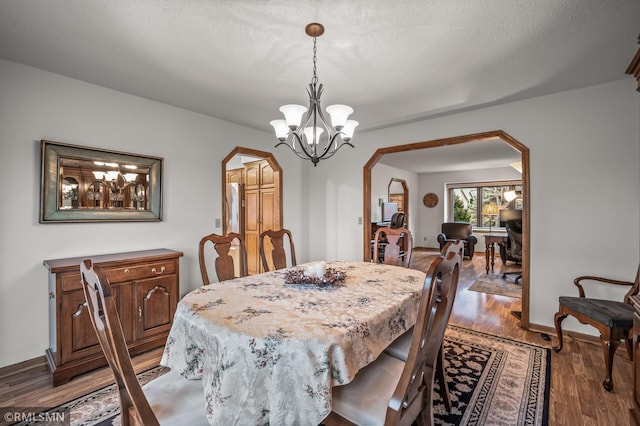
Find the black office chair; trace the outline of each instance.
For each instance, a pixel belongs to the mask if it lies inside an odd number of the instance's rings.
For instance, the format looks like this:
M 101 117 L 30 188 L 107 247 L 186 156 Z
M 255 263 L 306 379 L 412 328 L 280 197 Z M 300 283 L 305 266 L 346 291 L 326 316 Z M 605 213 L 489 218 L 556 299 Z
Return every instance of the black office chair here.
M 500 251 L 501 259 L 504 265 L 508 261 L 512 261 L 519 265 L 522 263 L 522 210 L 517 210 L 505 209 L 500 211 L 500 222 L 503 223 L 507 232 L 507 241 L 500 244 Z M 506 280 L 508 275 L 514 274 L 517 275 L 514 281 L 516 284 L 522 279 L 522 271 L 516 271 L 504 272 L 502 278 Z
M 401 212 L 397 212 L 392 215 L 392 217 L 388 228 L 395 229 L 401 228 L 405 227 L 405 214 Z

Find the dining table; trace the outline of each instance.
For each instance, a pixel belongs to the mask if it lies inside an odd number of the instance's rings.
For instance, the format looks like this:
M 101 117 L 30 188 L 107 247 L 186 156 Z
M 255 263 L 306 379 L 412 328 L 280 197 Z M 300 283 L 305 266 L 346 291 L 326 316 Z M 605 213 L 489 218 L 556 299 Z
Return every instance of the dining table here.
M 229 280 L 200 287 L 184 296 L 179 302 L 160 364 L 179 372 L 188 379 L 202 380 L 208 422 L 213 425 L 318 425 L 331 411 L 332 388 L 351 382 L 358 371 L 376 359 L 389 344 L 415 324 L 425 273 L 404 267 L 356 261 L 330 261 L 322 264 L 325 279 L 312 282 L 297 279 L 316 266 L 309 264 Z

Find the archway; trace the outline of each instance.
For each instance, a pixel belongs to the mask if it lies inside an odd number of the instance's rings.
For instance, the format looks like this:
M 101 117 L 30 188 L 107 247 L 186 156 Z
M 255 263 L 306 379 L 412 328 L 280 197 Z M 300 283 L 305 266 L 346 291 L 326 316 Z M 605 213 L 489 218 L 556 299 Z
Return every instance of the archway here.
M 520 153 L 522 165 L 523 204 L 522 213 L 523 238 L 522 242 L 523 248 L 522 273 L 522 303 L 521 328 L 529 329 L 530 255 L 530 194 L 529 163 L 529 149 L 517 140 L 501 130 L 460 136 L 448 138 L 380 148 L 372 156 L 363 168 L 363 204 L 364 208 L 363 217 L 364 230 L 363 235 L 363 260 L 368 261 L 370 255 L 371 213 L 371 170 L 385 154 L 395 153 L 453 145 L 480 142 L 490 140 L 499 139 L 512 147 Z

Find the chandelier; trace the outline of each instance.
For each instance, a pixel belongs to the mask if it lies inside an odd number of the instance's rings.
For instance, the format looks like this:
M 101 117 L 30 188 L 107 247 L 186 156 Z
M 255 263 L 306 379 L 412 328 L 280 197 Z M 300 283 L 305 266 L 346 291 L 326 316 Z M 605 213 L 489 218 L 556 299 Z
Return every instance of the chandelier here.
M 330 126 L 322 111 L 320 104 L 320 99 L 323 89 L 323 85 L 318 83 L 317 73 L 316 39 L 324 33 L 324 26 L 318 23 L 310 23 L 305 28 L 306 34 L 313 38 L 313 75 L 307 91 L 309 96 L 309 108 L 299 105 L 292 104 L 284 105 L 279 108 L 286 118 L 269 122 L 274 128 L 279 143 L 275 146 L 286 145 L 301 158 L 311 160 L 315 167 L 319 161 L 333 156 L 342 146 L 347 145 L 354 147 L 350 142 L 358 122 L 353 120 L 348 120 L 348 116 L 353 112 L 352 108 L 346 105 L 332 105 L 326 108 L 331 120 Z

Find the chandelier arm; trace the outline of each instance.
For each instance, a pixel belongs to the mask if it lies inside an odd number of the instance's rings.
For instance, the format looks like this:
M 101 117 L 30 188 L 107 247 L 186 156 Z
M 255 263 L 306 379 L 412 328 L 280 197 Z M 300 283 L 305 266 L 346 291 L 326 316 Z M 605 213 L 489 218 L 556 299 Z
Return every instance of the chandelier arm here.
M 280 145 L 284 145 L 286 146 L 295 154 L 300 158 L 303 159 L 309 159 L 311 158 L 307 155 L 304 155 L 295 149 L 288 143 L 285 141 L 281 141 L 275 145 L 274 148 L 276 148 L 280 146 Z
M 323 151 L 322 155 L 319 156 L 319 159 L 327 159 L 332 157 L 342 146 L 347 145 L 352 146 L 350 147 L 355 148 L 355 146 L 348 141 L 341 140 L 343 141 L 337 145 L 334 150 L 326 149 Z M 332 145 L 335 140 L 336 137 L 340 135 L 338 133 L 331 139 L 331 143 L 326 146 L 330 147 Z

